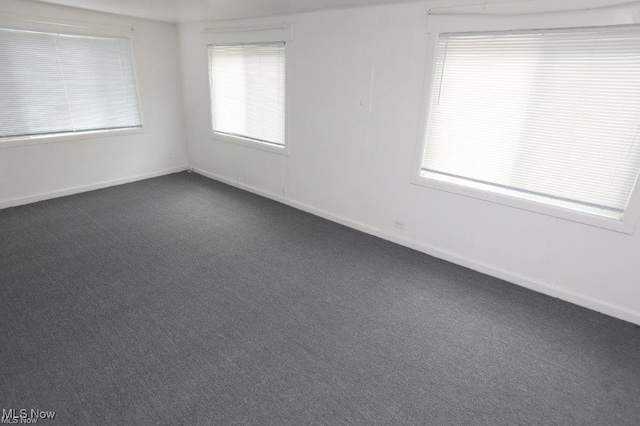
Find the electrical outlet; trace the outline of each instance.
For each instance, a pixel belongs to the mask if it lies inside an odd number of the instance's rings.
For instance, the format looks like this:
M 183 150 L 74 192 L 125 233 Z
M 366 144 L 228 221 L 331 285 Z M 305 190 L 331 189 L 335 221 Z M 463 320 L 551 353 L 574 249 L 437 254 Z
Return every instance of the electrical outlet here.
M 395 220 L 393 223 L 394 228 L 400 229 L 404 230 L 405 228 L 405 222 L 400 220 Z

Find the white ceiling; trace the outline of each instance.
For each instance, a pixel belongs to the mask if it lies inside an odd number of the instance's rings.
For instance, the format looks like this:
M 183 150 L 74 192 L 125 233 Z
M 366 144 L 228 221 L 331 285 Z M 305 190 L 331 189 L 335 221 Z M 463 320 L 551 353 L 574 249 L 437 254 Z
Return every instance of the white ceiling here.
M 184 22 L 210 20 L 224 20 L 268 16 L 356 6 L 400 2 L 409 0 L 39 0 L 44 2 L 104 12 L 172 22 Z

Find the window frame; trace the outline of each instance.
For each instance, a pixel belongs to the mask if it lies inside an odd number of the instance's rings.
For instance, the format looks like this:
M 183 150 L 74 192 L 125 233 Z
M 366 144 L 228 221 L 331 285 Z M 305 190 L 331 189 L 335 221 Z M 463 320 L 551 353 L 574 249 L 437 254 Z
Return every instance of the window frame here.
M 131 44 L 132 63 L 135 82 L 136 94 L 140 117 L 140 126 L 107 129 L 85 130 L 72 132 L 46 133 L 34 135 L 0 137 L 0 149 L 27 146 L 83 140 L 99 138 L 141 134 L 146 132 L 144 110 L 141 95 L 138 75 L 136 55 L 135 35 L 133 27 L 126 27 L 96 24 L 89 25 L 74 21 L 61 20 L 49 21 L 43 18 L 24 16 L 0 16 L 0 27 L 8 29 L 69 35 L 96 37 L 128 38 Z
M 427 142 L 428 128 L 428 120 L 434 79 L 438 40 L 440 33 L 459 33 L 505 31 L 572 29 L 600 27 L 616 27 L 622 25 L 636 24 L 640 22 L 623 22 L 613 13 L 601 13 L 600 14 L 567 12 L 563 14 L 553 14 L 519 15 L 515 17 L 470 15 L 456 15 L 430 16 L 427 34 L 427 52 L 420 112 L 420 123 L 411 178 L 411 183 L 415 185 L 446 192 L 557 218 L 626 234 L 633 234 L 640 217 L 640 175 L 637 177 L 627 205 L 620 219 L 586 212 L 511 195 L 473 187 L 423 176 L 422 163 Z M 570 27 L 566 25 L 567 17 L 571 18 L 569 22 L 574 22 Z
M 290 129 L 292 105 L 292 86 L 291 82 L 292 64 L 293 29 L 291 24 L 276 23 L 278 24 L 255 27 L 224 27 L 205 28 L 202 33 L 203 50 L 206 64 L 207 86 L 207 107 L 210 137 L 212 141 L 233 144 L 284 156 L 288 156 L 290 151 Z M 209 46 L 249 45 L 254 44 L 267 44 L 270 43 L 285 43 L 285 115 L 284 120 L 285 136 L 283 145 L 260 141 L 245 137 L 216 132 L 213 128 L 212 111 L 212 93 L 209 78 Z

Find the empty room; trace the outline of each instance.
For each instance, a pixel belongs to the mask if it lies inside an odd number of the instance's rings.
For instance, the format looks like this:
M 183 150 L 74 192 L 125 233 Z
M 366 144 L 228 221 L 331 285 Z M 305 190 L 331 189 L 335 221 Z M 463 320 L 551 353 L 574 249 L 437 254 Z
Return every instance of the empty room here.
M 639 425 L 640 413 L 640 0 L 0 0 L 0 424 L 118 425 L 239 425 L 515 425 Z

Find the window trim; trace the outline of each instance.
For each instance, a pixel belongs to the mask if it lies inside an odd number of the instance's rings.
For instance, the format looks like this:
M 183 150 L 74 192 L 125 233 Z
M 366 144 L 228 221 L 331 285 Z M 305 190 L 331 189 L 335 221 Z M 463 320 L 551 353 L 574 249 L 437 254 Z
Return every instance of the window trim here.
M 289 86 L 290 65 L 289 64 L 289 44 L 292 42 L 282 41 L 260 41 L 258 42 L 228 43 L 211 43 L 207 44 L 207 63 L 208 71 L 207 75 L 210 77 L 209 49 L 211 46 L 256 45 L 278 43 L 283 43 L 285 54 L 285 107 L 284 126 L 285 130 L 284 141 L 283 145 L 266 141 L 262 141 L 241 135 L 234 135 L 217 131 L 213 128 L 212 115 L 212 96 L 210 82 L 208 83 L 209 89 L 209 116 L 211 136 L 212 139 L 224 142 L 233 143 L 274 153 L 284 155 L 288 155 L 289 128 L 289 113 L 290 109 L 289 105 L 290 101 Z
M 139 82 L 136 56 L 135 35 L 134 28 L 96 24 L 87 24 L 74 21 L 60 20 L 50 21 L 43 18 L 28 16 L 7 16 L 0 15 L 0 28 L 17 30 L 69 35 L 110 38 L 124 38 L 129 39 L 131 46 L 132 63 L 135 82 L 136 94 L 140 117 L 140 126 L 120 128 L 86 130 L 56 133 L 47 133 L 32 135 L 0 137 L 0 149 L 81 140 L 87 140 L 96 138 L 121 136 L 146 133 L 146 123 Z
M 218 132 L 211 130 L 211 139 L 216 141 L 234 144 L 273 153 L 288 156 L 288 148 L 287 150 L 288 141 L 287 130 L 285 121 L 285 145 L 274 144 L 268 142 L 264 142 L 238 135 L 236 136 Z
M 503 17 L 497 30 L 493 19 L 484 19 L 479 15 L 474 16 L 478 21 L 465 15 L 458 19 L 449 15 L 441 21 L 432 16 L 427 35 L 427 51 L 420 114 L 420 124 L 414 156 L 414 163 L 411 176 L 411 184 L 502 205 L 573 222 L 631 235 L 634 231 L 640 218 L 640 174 L 636 181 L 625 210 L 620 218 L 612 218 L 514 196 L 440 180 L 423 176 L 422 163 L 427 141 L 428 121 L 432 88 L 435 75 L 436 56 L 439 33 L 464 33 L 480 31 L 541 30 L 563 28 L 552 26 L 556 19 L 552 19 L 550 24 L 545 23 L 547 17 L 554 15 L 544 15 L 520 17 L 510 26 L 504 24 L 510 20 Z M 571 28 L 614 26 L 619 26 L 615 16 L 605 17 L 599 16 L 600 20 L 596 20 L 592 15 L 584 13 L 578 17 L 573 16 Z M 470 18 L 473 24 L 470 31 L 469 22 Z
M 128 127 L 126 128 L 120 128 L 59 133 L 51 133 L 38 135 L 17 137 L 8 137 L 0 139 L 0 149 L 18 147 L 56 143 L 111 137 L 142 134 L 146 131 L 141 127 Z
M 256 27 L 221 27 L 207 28 L 202 31 L 202 47 L 206 65 L 207 85 L 207 107 L 210 139 L 215 142 L 233 144 L 284 156 L 289 156 L 291 141 L 291 114 L 293 110 L 292 81 L 293 60 L 292 56 L 293 36 L 293 28 L 291 24 L 281 23 Z M 267 142 L 262 142 L 254 139 L 217 132 L 213 129 L 212 114 L 212 96 L 209 78 L 209 46 L 225 46 L 237 44 L 260 44 L 263 43 L 284 43 L 286 60 L 285 67 L 285 134 L 284 146 Z

